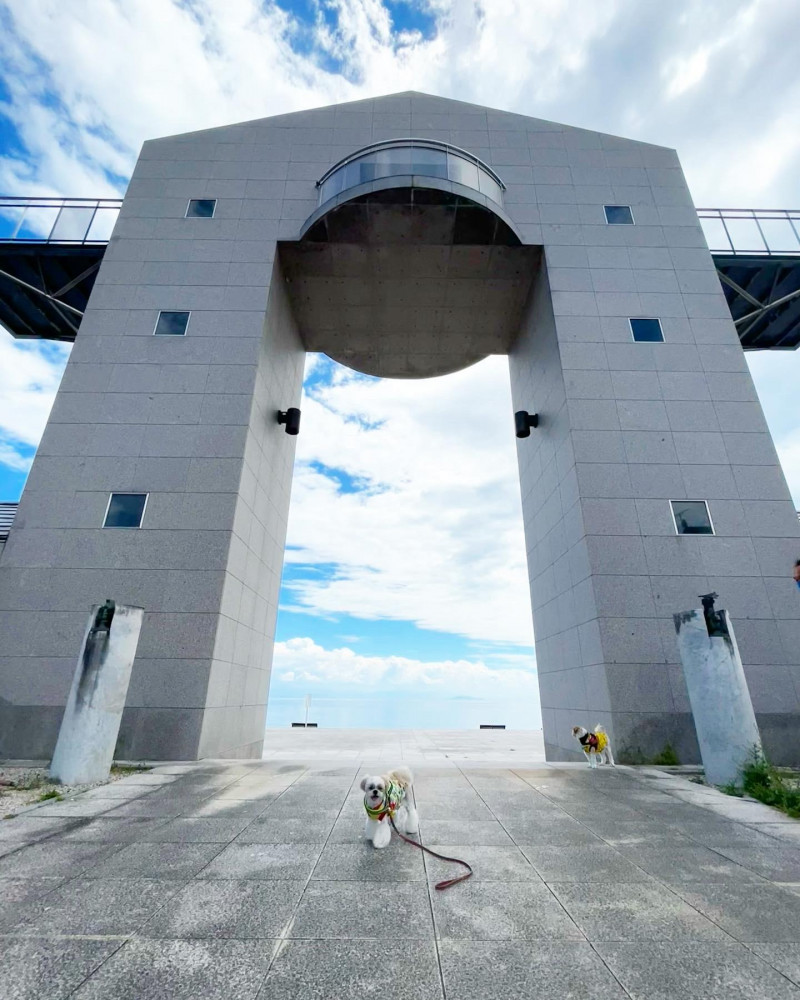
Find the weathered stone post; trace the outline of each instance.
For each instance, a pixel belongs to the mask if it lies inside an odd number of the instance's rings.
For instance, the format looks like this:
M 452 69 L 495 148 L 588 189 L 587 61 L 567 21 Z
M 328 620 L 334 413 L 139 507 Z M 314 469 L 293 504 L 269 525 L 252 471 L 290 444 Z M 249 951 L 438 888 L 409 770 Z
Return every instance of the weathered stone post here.
M 143 608 L 115 605 L 113 601 L 107 601 L 103 606 L 94 606 L 88 623 L 50 769 L 50 776 L 66 784 L 81 784 L 102 781 L 108 777 L 121 722 L 144 613 Z
M 738 781 L 743 767 L 753 749 L 761 749 L 761 740 L 749 691 L 731 622 L 725 610 L 714 611 L 715 593 L 702 596 L 703 608 L 675 614 L 674 619 L 678 645 L 707 782 L 716 786 Z

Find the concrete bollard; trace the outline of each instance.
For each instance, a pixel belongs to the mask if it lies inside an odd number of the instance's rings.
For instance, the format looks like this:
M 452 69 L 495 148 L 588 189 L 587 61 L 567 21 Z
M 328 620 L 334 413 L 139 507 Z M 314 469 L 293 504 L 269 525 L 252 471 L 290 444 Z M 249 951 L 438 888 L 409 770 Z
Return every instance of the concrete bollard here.
M 707 782 L 713 786 L 739 782 L 744 765 L 754 748 L 761 749 L 761 742 L 750 695 L 732 626 L 726 611 L 713 609 L 714 595 L 705 595 L 702 608 L 673 615 L 679 650 Z
M 121 721 L 144 613 L 142 608 L 127 606 L 115 606 L 111 600 L 102 605 L 94 607 L 88 623 L 50 768 L 50 776 L 66 784 L 94 783 L 108 779 Z

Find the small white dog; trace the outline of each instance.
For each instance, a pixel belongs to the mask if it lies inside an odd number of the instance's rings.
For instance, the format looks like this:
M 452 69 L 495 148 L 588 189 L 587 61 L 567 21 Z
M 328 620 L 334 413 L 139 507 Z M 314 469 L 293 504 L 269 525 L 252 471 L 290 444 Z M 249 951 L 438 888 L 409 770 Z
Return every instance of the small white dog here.
M 613 754 L 609 739 L 602 725 L 597 725 L 592 733 L 580 726 L 574 726 L 572 731 L 587 756 L 590 767 L 594 768 L 599 764 L 605 763 L 615 766 Z
M 412 793 L 413 775 L 408 768 L 399 768 L 384 775 L 366 776 L 359 785 L 364 792 L 364 804 L 367 815 L 365 827 L 365 837 L 372 842 L 374 848 L 381 849 L 389 844 L 391 837 L 391 817 L 401 833 L 412 834 L 418 831 L 418 817 L 413 802 Z

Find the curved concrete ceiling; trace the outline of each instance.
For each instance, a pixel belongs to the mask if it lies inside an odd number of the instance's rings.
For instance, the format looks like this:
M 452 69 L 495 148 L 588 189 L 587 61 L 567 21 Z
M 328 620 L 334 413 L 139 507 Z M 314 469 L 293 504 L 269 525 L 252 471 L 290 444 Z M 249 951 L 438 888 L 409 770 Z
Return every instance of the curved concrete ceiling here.
M 306 349 L 323 353 L 357 371 L 380 377 L 417 378 L 437 376 L 460 370 L 492 354 L 507 353 L 517 333 L 522 311 L 540 261 L 540 247 L 524 246 L 503 219 L 486 207 L 447 190 L 403 187 L 371 192 L 339 205 L 309 227 L 303 240 L 279 243 L 280 260 L 295 315 Z

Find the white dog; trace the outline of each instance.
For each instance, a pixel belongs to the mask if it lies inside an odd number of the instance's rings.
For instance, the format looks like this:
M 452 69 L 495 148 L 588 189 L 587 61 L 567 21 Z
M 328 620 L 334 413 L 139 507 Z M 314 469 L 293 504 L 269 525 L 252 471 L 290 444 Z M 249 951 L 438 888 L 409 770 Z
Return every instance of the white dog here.
M 395 824 L 401 833 L 414 834 L 418 829 L 418 816 L 413 803 L 412 792 L 413 774 L 406 768 L 399 768 L 384 775 L 366 776 L 359 785 L 364 792 L 364 804 L 367 815 L 365 830 L 365 837 L 372 842 L 374 848 L 379 849 L 386 847 L 391 840 L 391 826 L 390 819 L 394 819 Z
M 594 768 L 599 764 L 605 763 L 615 766 L 611 745 L 607 735 L 602 725 L 597 725 L 592 733 L 580 726 L 574 726 L 572 730 L 573 734 L 580 744 L 588 759 L 590 767 Z

